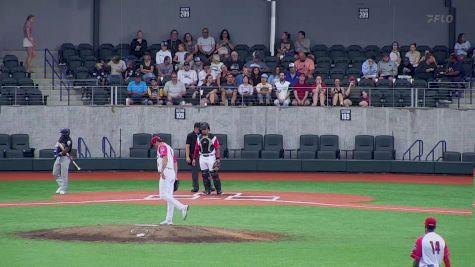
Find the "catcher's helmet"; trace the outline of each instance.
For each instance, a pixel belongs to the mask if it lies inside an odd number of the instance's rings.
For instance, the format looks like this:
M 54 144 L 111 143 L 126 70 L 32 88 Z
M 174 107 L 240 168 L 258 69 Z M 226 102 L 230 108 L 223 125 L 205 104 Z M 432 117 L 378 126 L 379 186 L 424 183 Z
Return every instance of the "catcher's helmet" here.
M 70 133 L 70 129 L 68 128 L 64 128 L 60 130 L 61 135 L 69 135 Z
M 157 136 L 153 136 L 151 140 L 151 144 L 154 145 L 155 143 L 162 142 L 162 140 L 160 136 L 156 135 Z
M 206 129 L 210 130 L 210 127 L 208 123 L 206 122 L 202 122 L 200 126 L 200 130 L 205 130 Z

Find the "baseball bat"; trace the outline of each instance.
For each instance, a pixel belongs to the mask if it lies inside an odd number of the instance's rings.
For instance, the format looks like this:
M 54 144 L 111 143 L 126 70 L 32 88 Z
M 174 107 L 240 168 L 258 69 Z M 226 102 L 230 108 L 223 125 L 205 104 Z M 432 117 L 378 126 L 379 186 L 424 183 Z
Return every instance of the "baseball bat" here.
M 72 158 L 69 153 L 66 153 L 66 156 L 71 160 L 73 164 L 77 169 L 78 171 L 81 170 L 81 169 L 77 163 Z M 63 145 L 60 143 L 58 143 L 58 146 L 62 149 L 60 150 L 64 150 L 65 149 Z

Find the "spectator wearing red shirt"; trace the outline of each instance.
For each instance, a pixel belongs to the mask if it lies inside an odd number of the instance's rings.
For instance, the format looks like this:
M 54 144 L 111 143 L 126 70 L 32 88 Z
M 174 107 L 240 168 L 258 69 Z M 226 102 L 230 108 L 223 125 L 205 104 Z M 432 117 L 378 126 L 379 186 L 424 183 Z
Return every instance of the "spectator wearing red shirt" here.
M 310 87 L 306 82 L 306 75 L 302 72 L 299 76 L 299 82 L 295 84 L 293 88 L 294 96 L 294 100 L 292 101 L 292 105 L 297 106 L 309 106 L 310 104 L 309 95 Z
M 325 106 L 325 102 L 327 86 L 326 85 L 322 80 L 321 76 L 317 76 L 315 80 L 315 87 L 316 88 L 312 89 L 312 98 L 313 102 L 312 106 L 316 106 L 318 105 L 318 101 L 320 101 L 320 106 Z

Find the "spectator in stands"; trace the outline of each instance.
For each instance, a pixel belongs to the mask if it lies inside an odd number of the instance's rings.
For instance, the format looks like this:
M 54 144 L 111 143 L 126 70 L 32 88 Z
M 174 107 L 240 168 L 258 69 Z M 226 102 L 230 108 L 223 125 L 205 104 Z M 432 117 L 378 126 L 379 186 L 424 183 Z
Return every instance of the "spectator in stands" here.
M 185 52 L 184 57 L 184 61 L 181 63 L 176 64 L 175 67 L 176 70 L 182 70 L 184 66 L 185 61 L 186 62 L 190 65 L 190 69 L 194 69 L 194 58 L 193 54 L 189 53 L 190 52 Z M 179 53 L 178 51 L 177 54 Z
M 238 70 L 240 70 L 243 68 L 244 64 L 244 62 L 239 58 L 239 54 L 235 51 L 232 51 L 230 55 L 230 58 L 224 61 L 224 63 L 230 70 L 232 65 L 236 65 L 238 66 Z
M 425 61 L 426 61 L 427 58 L 431 58 L 433 62 L 437 65 L 437 61 L 435 57 L 433 55 L 429 50 L 426 50 L 423 57 L 420 60 L 419 64 Z
M 460 33 L 458 36 L 457 41 L 454 47 L 454 51 L 457 56 L 461 56 L 466 57 L 471 47 L 471 46 L 470 42 L 465 39 L 465 35 L 464 33 Z
M 220 79 L 221 70 L 223 65 L 224 65 L 221 61 L 220 63 L 220 59 L 219 55 L 216 54 L 212 56 L 212 61 L 210 65 L 211 69 L 211 73 L 213 77 L 213 78 L 219 85 L 218 79 Z
M 368 107 L 370 104 L 370 98 L 367 92 L 363 90 L 364 91 L 361 91 L 360 95 L 359 106 L 362 107 Z
M 140 66 L 139 72 L 143 75 L 142 79 L 146 82 L 148 83 L 150 80 L 150 79 L 155 78 L 154 71 L 154 66 L 149 53 L 148 52 L 144 54 L 143 62 Z
M 231 106 L 235 106 L 236 104 L 237 94 L 238 92 L 234 76 L 230 73 L 226 73 L 226 81 L 220 84 L 221 100 L 221 104 L 224 105 L 228 105 L 230 99 Z M 231 97 L 231 99 L 228 98 Z
M 255 86 L 258 100 L 260 105 L 264 105 L 264 100 L 265 98 L 265 103 L 266 105 L 270 105 L 271 101 L 272 85 L 267 81 L 268 79 L 268 75 L 264 72 L 261 76 L 261 82 L 259 83 Z
M 292 101 L 292 105 L 295 106 L 308 106 L 310 105 L 309 94 L 310 87 L 306 82 L 306 76 L 304 73 L 300 73 L 299 76 L 299 80 L 293 87 L 294 96 L 294 100 Z
M 312 102 L 313 102 L 312 106 L 318 106 L 318 102 L 320 102 L 320 106 L 324 107 L 325 105 L 326 94 L 327 88 L 326 84 L 323 82 L 321 76 L 317 76 L 315 79 L 315 87 L 316 88 L 312 89 Z
M 201 93 L 203 97 L 202 100 L 202 105 L 206 105 L 208 104 L 212 105 L 216 105 L 218 100 L 218 85 L 215 83 L 213 78 L 211 74 L 208 74 L 205 79 L 205 82 L 201 85 L 200 90 L 200 95 Z
M 156 57 L 155 61 L 157 65 L 162 64 L 164 61 L 165 57 L 169 57 L 172 58 L 172 55 L 169 49 L 168 48 L 168 44 L 166 41 L 162 41 L 161 44 L 161 50 L 160 50 L 156 53 Z
M 173 72 L 171 75 L 171 80 L 166 82 L 165 86 L 164 87 L 164 94 L 167 98 L 167 105 L 176 105 L 180 104 L 184 106 L 185 102 L 183 97 L 186 95 L 186 90 L 185 85 L 181 82 L 178 81 L 177 77 L 177 73 Z
M 253 68 L 252 69 L 251 78 L 251 82 L 254 87 L 261 82 L 261 74 L 262 74 L 259 67 L 255 67 Z
M 114 56 L 113 56 L 111 61 L 108 62 L 108 65 L 110 69 L 110 78 L 115 78 L 119 76 L 122 77 L 123 74 L 127 68 L 126 64 L 125 63 L 121 58 L 120 60 L 120 56 L 116 55 Z
M 194 70 L 199 74 L 204 68 L 204 65 L 199 56 L 195 56 L 197 57 L 194 57 L 194 62 L 192 68 Z M 204 76 L 203 79 L 205 78 Z
M 410 46 L 410 50 L 406 53 L 405 57 L 407 57 L 411 60 L 410 61 L 414 68 L 417 67 L 420 61 L 421 55 L 419 51 L 417 51 L 417 47 L 416 43 L 412 43 Z
M 227 29 L 223 29 L 220 34 L 220 39 L 216 45 L 216 49 L 221 58 L 228 58 L 231 51 L 233 51 L 235 46 L 234 45 L 231 41 L 231 38 L 229 33 Z
M 180 43 L 178 46 L 178 51 L 175 52 L 173 59 L 173 63 L 177 65 L 178 66 L 177 69 L 185 62 L 185 57 L 187 53 L 185 49 L 185 48 L 184 44 Z
M 351 94 L 351 89 L 354 84 L 354 81 L 351 81 L 347 89 L 345 91 L 345 88 L 341 86 L 340 79 L 335 79 L 335 85 L 332 89 L 333 99 L 332 104 L 333 102 L 333 106 L 337 106 L 338 103 L 342 106 L 348 107 L 352 105 L 352 101 L 349 98 L 350 92 Z
M 422 79 L 428 81 L 433 80 L 435 77 L 437 69 L 437 65 L 434 61 L 433 57 L 430 57 L 430 56 L 425 58 L 425 60 L 421 62 L 418 66 L 415 71 L 415 77 L 418 79 Z
M 409 58 L 407 57 L 406 56 L 403 60 L 402 64 L 399 66 L 398 71 L 398 75 L 400 76 L 413 77 L 415 69 L 411 63 Z
M 399 46 L 398 42 L 394 41 L 392 44 L 392 50 L 390 54 L 390 60 L 396 63 L 397 66 L 399 66 L 401 62 L 401 57 L 399 49 L 400 49 Z
M 281 68 L 280 66 L 276 66 L 273 71 L 273 73 L 269 76 L 268 81 L 270 84 L 274 85 L 275 83 L 275 82 L 279 81 L 280 74 L 281 72 Z M 285 72 L 284 74 L 284 81 L 285 79 Z
M 226 83 L 227 79 L 227 75 L 230 73 L 227 67 L 223 64 L 221 67 L 221 71 L 219 76 L 216 81 L 218 85 L 221 85 L 222 83 Z
M 211 36 L 209 34 L 208 28 L 203 28 L 202 31 L 202 36 L 198 38 L 197 45 L 199 53 L 205 57 L 208 58 L 215 52 L 215 39 Z
M 305 74 L 306 76 L 310 78 L 313 74 L 314 69 L 315 71 L 315 66 L 313 60 L 309 58 L 307 58 L 306 54 L 302 51 L 301 51 L 297 54 L 299 55 L 299 59 L 294 62 L 294 64 L 298 72 Z
M 250 69 L 245 67 L 243 67 L 242 72 L 236 76 L 235 77 L 237 86 L 241 85 L 243 82 L 244 75 L 245 76 L 247 76 L 249 80 L 250 85 L 251 84 L 250 75 Z
M 126 98 L 126 104 L 127 106 L 135 104 L 147 104 L 148 102 L 147 84 L 141 79 L 142 75 L 140 73 L 136 73 L 134 77 L 134 81 L 130 81 L 128 85 L 127 90 L 128 98 Z
M 207 76 L 207 75 L 211 75 L 211 71 L 209 63 L 208 65 L 207 63 L 199 73 L 198 71 L 198 86 L 202 86 L 201 85 L 206 82 Z
M 378 67 L 376 63 L 375 62 L 375 58 L 374 57 L 367 59 L 362 65 L 362 70 L 363 78 L 366 79 L 373 79 L 377 77 L 378 73 Z
M 294 63 L 289 63 L 289 70 L 286 74 L 285 78 L 293 87 L 297 82 L 298 84 L 300 73 L 296 70 L 295 65 Z
M 306 39 L 306 33 L 303 31 L 299 31 L 297 35 L 297 38 L 294 44 L 295 50 L 295 52 L 300 52 L 309 53 L 310 51 L 310 41 L 307 37 Z
M 167 55 L 164 59 L 163 63 L 157 65 L 158 76 L 162 81 L 165 80 L 169 80 L 171 75 L 173 72 L 173 66 L 171 63 L 171 58 L 168 56 Z
M 385 52 L 381 61 L 379 61 L 378 66 L 379 78 L 383 79 L 387 79 L 396 77 L 398 73 L 398 71 L 397 66 L 395 62 L 391 61 L 389 55 Z
M 185 33 L 184 37 L 183 38 L 183 42 L 186 51 L 193 54 L 193 55 L 197 53 L 197 48 L 196 43 L 193 39 L 192 35 L 189 33 Z
M 286 32 L 282 32 L 280 40 L 276 43 L 275 47 L 276 55 L 279 59 L 281 59 L 285 57 L 293 57 L 294 53 L 294 46 L 292 42 L 291 43 L 290 33 Z
M 163 90 L 160 89 L 160 85 L 156 78 L 151 78 L 150 81 L 150 86 L 149 86 L 147 91 L 148 99 L 148 105 L 152 105 L 156 104 L 159 105 L 163 105 L 164 103 L 163 94 Z
M 107 78 L 107 73 L 104 67 L 104 64 L 99 62 L 95 64 L 95 69 L 93 70 L 92 77 L 96 79 L 98 82 L 98 84 L 103 86 L 106 84 Z
M 261 56 L 259 52 L 255 51 L 254 51 L 252 60 L 249 61 L 244 65 L 249 68 L 259 67 L 261 71 L 266 72 L 270 71 L 269 70 L 268 66 L 261 60 Z
M 26 70 L 28 73 L 32 73 L 31 66 L 32 68 L 32 62 L 34 58 L 36 55 L 35 50 L 36 44 L 33 37 L 32 32 L 32 27 L 33 23 L 35 20 L 35 16 L 33 15 L 29 15 L 26 19 L 23 28 L 24 39 L 23 40 L 23 46 L 25 49 L 27 54 L 26 61 Z
M 240 97 L 240 99 L 241 105 L 245 106 L 248 105 L 252 105 L 254 101 L 254 97 L 253 95 L 254 89 L 252 85 L 250 84 L 250 80 L 249 76 L 245 75 L 242 78 L 242 83 L 239 85 L 238 90 Z
M 126 84 L 127 84 L 132 80 L 134 75 L 136 71 L 135 62 L 134 60 L 128 60 L 127 63 L 126 69 L 123 74 L 123 77 Z
M 274 85 L 276 89 L 276 98 L 274 101 L 274 105 L 279 107 L 282 106 L 286 107 L 289 106 L 290 102 L 290 97 L 289 88 L 290 84 L 289 82 L 285 80 L 285 74 L 283 71 L 279 71 L 277 80 L 275 80 Z
M 229 72 L 233 75 L 236 80 L 236 86 L 238 86 L 237 82 L 238 82 L 236 78 L 240 74 L 239 70 L 239 66 L 237 64 L 233 64 L 233 66 L 232 64 L 229 70 L 230 70 Z M 242 83 L 242 80 L 241 80 L 239 84 Z
M 184 63 L 184 67 L 183 69 L 178 71 L 177 76 L 178 81 L 183 83 L 188 89 L 192 89 L 194 91 L 198 81 L 198 79 L 196 71 L 192 70 L 191 71 L 190 64 L 187 62 Z
M 444 74 L 451 82 L 462 82 L 465 75 L 465 71 L 463 67 L 463 56 L 459 56 L 461 57 L 459 58 L 454 54 L 452 54 L 446 67 Z
M 172 59 L 177 51 L 178 53 L 178 46 L 182 43 L 180 39 L 178 37 L 178 31 L 175 29 L 173 29 L 170 33 L 170 39 L 167 40 L 167 45 L 171 53 L 171 54 Z
M 147 45 L 147 41 L 144 39 L 143 38 L 143 33 L 140 29 L 138 32 L 137 30 L 136 38 L 133 39 L 130 45 L 130 53 L 136 57 L 139 58 L 141 58 L 147 50 L 148 49 Z

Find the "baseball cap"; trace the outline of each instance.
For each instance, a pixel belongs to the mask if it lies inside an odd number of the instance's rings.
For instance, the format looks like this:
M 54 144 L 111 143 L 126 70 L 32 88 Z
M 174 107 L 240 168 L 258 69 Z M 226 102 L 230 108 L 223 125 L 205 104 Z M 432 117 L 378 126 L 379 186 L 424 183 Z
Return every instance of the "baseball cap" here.
M 153 77 L 149 80 L 152 81 L 158 81 L 156 77 Z
M 263 78 L 268 78 L 268 75 L 265 73 L 260 76 Z
M 138 72 L 137 71 L 134 75 L 135 78 L 140 77 L 141 77 L 141 74 Z
M 200 57 L 196 57 L 195 56 L 194 61 L 197 62 L 201 61 Z
M 294 68 L 295 66 L 295 64 L 293 63 L 289 63 L 289 68 Z
M 191 64 L 188 62 L 184 62 L 183 65 L 185 66 L 189 66 Z
M 166 41 L 162 41 L 161 44 L 161 45 L 168 46 L 168 43 Z
M 433 217 L 427 217 L 425 220 L 424 224 L 426 225 L 424 226 L 436 226 L 437 223 L 435 218 Z
M 152 140 L 151 138 L 151 143 L 152 145 L 158 142 L 162 142 L 162 140 L 160 136 L 153 136 Z

